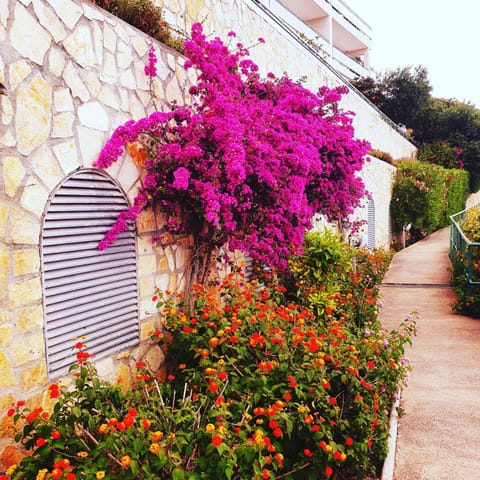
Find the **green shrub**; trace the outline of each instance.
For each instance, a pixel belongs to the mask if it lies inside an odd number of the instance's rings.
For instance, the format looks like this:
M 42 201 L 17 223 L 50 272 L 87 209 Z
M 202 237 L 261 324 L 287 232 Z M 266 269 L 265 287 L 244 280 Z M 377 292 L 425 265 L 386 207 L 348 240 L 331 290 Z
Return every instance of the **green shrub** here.
M 463 208 L 468 194 L 468 173 L 463 170 L 449 170 L 439 166 L 417 161 L 407 161 L 398 164 L 393 190 L 391 208 L 395 232 L 401 232 L 404 225 L 410 224 L 424 236 L 438 229 L 448 225 L 449 216 Z
M 90 0 L 94 3 L 108 11 L 114 15 L 159 41 L 183 54 L 184 52 L 184 38 L 176 31 L 174 32 L 168 23 L 163 20 L 163 16 L 162 9 L 154 5 L 151 0 Z
M 480 242 L 480 206 L 477 206 L 466 211 L 464 220 L 460 223 L 460 227 L 465 235 L 470 241 L 475 243 Z
M 476 282 L 480 282 L 480 247 L 472 246 L 471 255 L 470 260 L 466 252 L 458 252 L 452 261 L 452 282 L 454 286 L 456 295 L 456 299 L 453 305 L 454 310 L 464 314 L 476 317 L 480 317 L 480 285 L 469 285 L 467 275 L 470 261 L 472 280 Z M 460 224 L 461 229 L 470 242 L 475 243 L 480 243 L 480 207 L 478 206 L 465 211 L 465 218 Z

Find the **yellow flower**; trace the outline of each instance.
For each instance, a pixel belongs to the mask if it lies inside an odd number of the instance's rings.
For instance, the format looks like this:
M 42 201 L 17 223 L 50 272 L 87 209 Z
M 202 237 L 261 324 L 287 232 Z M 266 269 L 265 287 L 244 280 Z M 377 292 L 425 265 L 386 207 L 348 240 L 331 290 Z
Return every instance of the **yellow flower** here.
M 88 452 L 84 451 L 81 451 L 77 453 L 77 456 L 81 458 L 86 458 L 88 456 Z
M 150 439 L 155 442 L 161 440 L 163 438 L 164 434 L 160 431 L 156 431 L 151 434 Z
M 152 443 L 149 448 L 149 450 L 152 454 L 156 455 L 160 452 L 161 448 L 159 444 L 157 443 Z
M 36 480 L 45 480 L 46 476 L 48 472 L 48 469 L 45 468 L 40 470 L 37 473 Z
M 97 471 L 96 475 L 96 479 L 98 480 L 102 480 L 105 476 L 105 471 Z
M 225 436 L 225 435 L 227 431 L 227 429 L 222 425 L 218 427 L 218 433 L 223 436 Z
M 101 424 L 98 429 L 99 433 L 101 434 L 105 434 L 108 430 L 108 425 L 106 424 Z
M 5 473 L 7 476 L 11 475 L 16 469 L 18 465 L 17 464 L 13 464 L 9 467 L 8 468 Z
M 213 424 L 209 423 L 208 425 L 207 423 L 205 430 L 206 432 L 211 434 L 215 432 L 215 426 Z
M 122 466 L 122 467 L 127 468 L 130 466 L 131 461 L 131 457 L 129 455 L 125 455 L 121 457 L 120 462 Z

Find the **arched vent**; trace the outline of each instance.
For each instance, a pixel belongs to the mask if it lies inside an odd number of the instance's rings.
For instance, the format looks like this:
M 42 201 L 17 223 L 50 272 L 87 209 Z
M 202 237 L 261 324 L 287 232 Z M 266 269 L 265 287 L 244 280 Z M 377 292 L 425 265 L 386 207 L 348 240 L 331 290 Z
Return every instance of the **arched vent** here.
M 368 237 L 367 244 L 369 249 L 373 250 L 375 247 L 375 227 L 376 229 L 375 220 L 375 205 L 374 200 L 370 197 L 368 204 Z
M 51 375 L 63 374 L 75 360 L 75 354 L 72 350 L 73 338 L 85 337 L 89 352 L 99 357 L 116 350 L 134 345 L 139 342 L 138 308 L 135 233 L 133 228 L 121 234 L 117 241 L 105 251 L 98 251 L 98 243 L 116 219 L 118 213 L 129 208 L 129 203 L 122 191 L 103 171 L 83 170 L 73 174 L 54 192 L 47 206 L 43 224 L 41 244 L 45 314 L 46 318 L 45 335 L 48 370 Z

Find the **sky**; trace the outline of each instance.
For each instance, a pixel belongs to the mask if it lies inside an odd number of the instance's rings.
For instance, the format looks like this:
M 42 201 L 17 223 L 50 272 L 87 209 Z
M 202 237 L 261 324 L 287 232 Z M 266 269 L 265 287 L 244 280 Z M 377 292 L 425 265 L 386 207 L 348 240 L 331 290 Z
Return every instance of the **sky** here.
M 372 42 L 370 56 L 370 64 L 374 71 L 380 73 L 402 67 L 423 65 L 427 69 L 433 97 L 458 100 L 462 102 L 469 102 L 480 109 L 480 0 L 401 0 L 343 0 L 346 4 L 360 16 L 372 29 Z

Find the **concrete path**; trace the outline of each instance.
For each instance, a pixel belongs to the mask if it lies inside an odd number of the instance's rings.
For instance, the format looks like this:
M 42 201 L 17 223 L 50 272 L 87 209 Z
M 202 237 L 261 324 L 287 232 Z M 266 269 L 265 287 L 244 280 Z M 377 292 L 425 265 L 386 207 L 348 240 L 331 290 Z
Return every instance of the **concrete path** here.
M 449 247 L 449 228 L 437 232 L 396 254 L 380 288 L 384 303 L 380 317 L 386 328 L 393 329 L 412 311 L 418 311 L 418 336 L 414 338 L 413 346 L 406 349 L 414 368 L 410 375 L 409 386 L 402 392 L 401 409 L 402 413 L 399 417 L 393 480 L 480 480 L 480 320 L 455 314 L 450 308 L 455 294 L 449 286 L 450 279 L 448 251 Z

